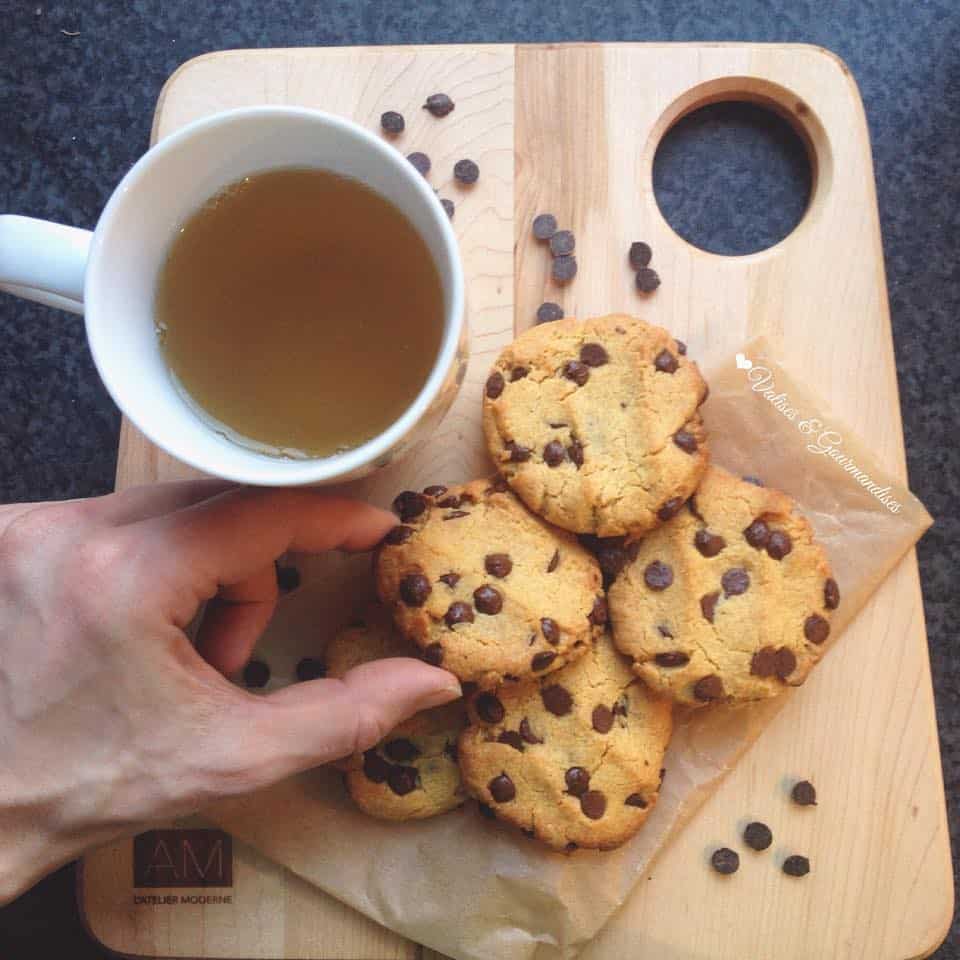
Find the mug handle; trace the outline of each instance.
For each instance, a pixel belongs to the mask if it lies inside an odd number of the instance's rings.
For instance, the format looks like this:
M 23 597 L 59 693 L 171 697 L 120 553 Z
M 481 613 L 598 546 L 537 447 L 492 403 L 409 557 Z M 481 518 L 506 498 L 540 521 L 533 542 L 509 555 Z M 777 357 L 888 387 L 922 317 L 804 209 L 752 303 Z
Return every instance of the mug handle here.
M 78 314 L 83 314 L 83 286 L 92 232 L 52 222 L 16 215 L 0 215 L 0 289 L 20 297 Z

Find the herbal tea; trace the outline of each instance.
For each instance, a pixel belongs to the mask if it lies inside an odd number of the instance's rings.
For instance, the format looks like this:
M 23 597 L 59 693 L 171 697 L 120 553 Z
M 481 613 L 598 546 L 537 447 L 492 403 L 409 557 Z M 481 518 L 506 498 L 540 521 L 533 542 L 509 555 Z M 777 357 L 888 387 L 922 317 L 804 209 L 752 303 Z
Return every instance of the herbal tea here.
M 396 206 L 358 181 L 321 170 L 301 168 L 256 173 L 222 190 L 184 223 L 173 242 L 158 281 L 155 320 L 167 363 L 187 395 L 234 441 L 276 454 L 319 457 L 357 446 L 386 429 L 414 399 L 425 382 L 440 347 L 444 310 L 440 277 L 424 241 Z

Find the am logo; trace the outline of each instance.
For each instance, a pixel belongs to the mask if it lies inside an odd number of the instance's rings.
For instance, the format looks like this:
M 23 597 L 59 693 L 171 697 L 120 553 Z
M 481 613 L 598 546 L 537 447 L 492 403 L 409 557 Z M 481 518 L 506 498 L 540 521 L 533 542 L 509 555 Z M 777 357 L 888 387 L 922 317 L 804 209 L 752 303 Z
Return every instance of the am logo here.
M 232 837 L 228 834 L 215 829 L 161 829 L 146 832 L 133 837 L 133 886 L 143 888 L 170 887 L 231 887 L 233 883 Z

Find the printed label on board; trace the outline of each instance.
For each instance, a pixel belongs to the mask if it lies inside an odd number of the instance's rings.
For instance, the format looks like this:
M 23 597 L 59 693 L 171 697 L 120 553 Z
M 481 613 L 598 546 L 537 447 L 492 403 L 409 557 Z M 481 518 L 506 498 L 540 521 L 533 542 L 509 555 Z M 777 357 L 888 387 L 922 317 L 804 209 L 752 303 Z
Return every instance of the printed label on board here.
M 233 887 L 232 837 L 228 834 L 214 829 L 160 829 L 139 834 L 133 838 L 133 885 L 138 888 Z

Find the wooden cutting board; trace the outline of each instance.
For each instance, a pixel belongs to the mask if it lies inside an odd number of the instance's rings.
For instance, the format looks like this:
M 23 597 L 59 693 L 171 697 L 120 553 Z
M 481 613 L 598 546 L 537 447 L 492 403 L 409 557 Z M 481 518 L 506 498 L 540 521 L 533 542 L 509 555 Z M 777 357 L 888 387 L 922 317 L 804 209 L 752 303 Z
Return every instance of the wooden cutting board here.
M 624 310 L 665 326 L 687 342 L 694 358 L 730 351 L 760 332 L 783 344 L 790 361 L 896 476 L 905 478 L 904 451 L 868 132 L 857 89 L 844 63 L 822 48 L 796 45 L 682 44 L 414 47 L 240 51 L 203 56 L 182 66 L 166 84 L 157 106 L 154 141 L 197 118 L 242 104 L 283 103 L 322 108 L 376 128 L 381 111 L 399 108 L 409 122 L 398 149 L 426 151 L 433 160 L 432 184 L 458 204 L 454 221 L 467 274 L 472 356 L 463 391 L 432 443 L 407 462 L 353 488 L 382 504 L 402 487 L 462 479 L 489 469 L 479 445 L 479 390 L 499 348 L 530 323 L 541 300 L 558 299 L 570 317 Z M 917 563 L 912 551 L 896 569 L 831 654 L 638 885 L 631 899 L 583 954 L 585 960 L 721 958 L 908 958 L 928 954 L 943 940 L 954 908 L 950 854 Z M 232 886 L 198 892 L 229 895 L 230 903 L 135 904 L 130 840 L 88 856 L 79 893 L 91 932 L 112 950 L 139 956 L 265 958 L 434 958 L 438 955 L 393 935 L 235 841 Z M 682 241 L 662 219 L 652 193 L 652 160 L 658 141 L 676 118 L 705 102 L 726 99 L 760 100 L 789 117 L 810 144 L 816 172 L 810 207 L 797 229 L 774 249 L 733 259 L 705 253 Z M 743 870 L 731 880 L 720 880 L 704 866 L 705 851 L 734 839 L 737 826 L 754 817 L 766 819 L 814 862 L 813 874 L 802 882 L 786 882 L 770 869 Z M 546 209 L 577 234 L 580 274 L 561 292 L 547 278 L 548 259 L 529 237 L 531 219 Z M 189 475 L 124 423 L 119 455 L 117 487 Z M 639 300 L 624 253 L 633 238 L 650 241 L 663 284 L 654 297 Z M 784 785 L 800 775 L 815 779 L 822 800 L 816 811 L 791 808 Z M 453 187 L 451 165 L 466 155 L 480 163 L 481 181 L 469 192 Z M 426 94 L 447 91 L 458 107 L 441 122 L 418 109 Z

